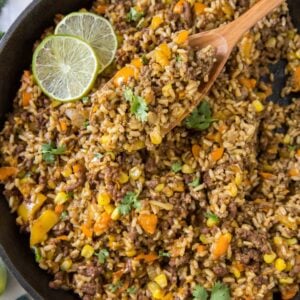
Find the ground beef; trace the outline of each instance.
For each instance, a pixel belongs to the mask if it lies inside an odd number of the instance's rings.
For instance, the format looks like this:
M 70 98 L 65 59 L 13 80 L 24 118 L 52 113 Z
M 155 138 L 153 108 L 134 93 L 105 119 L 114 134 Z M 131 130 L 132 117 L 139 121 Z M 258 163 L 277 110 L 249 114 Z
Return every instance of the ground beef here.
M 83 265 L 78 267 L 78 273 L 88 277 L 90 277 L 94 278 L 99 276 L 102 272 L 102 268 L 99 266 L 95 265 L 91 265 L 85 266 L 87 265 Z
M 215 266 L 214 268 L 213 266 L 213 271 L 216 275 L 218 277 L 223 277 L 227 275 L 228 273 L 228 272 L 226 268 L 226 267 L 219 266 Z

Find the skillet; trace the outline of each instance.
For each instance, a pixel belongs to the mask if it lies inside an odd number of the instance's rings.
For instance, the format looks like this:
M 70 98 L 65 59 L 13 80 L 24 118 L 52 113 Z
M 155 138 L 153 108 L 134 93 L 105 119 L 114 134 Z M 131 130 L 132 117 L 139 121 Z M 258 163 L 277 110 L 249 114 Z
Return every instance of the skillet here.
M 32 58 L 32 46 L 46 28 L 51 25 L 55 14 L 60 13 L 65 14 L 79 9 L 83 7 L 89 8 L 93 0 L 35 0 L 21 15 L 12 26 L 1 42 L 0 49 L 0 129 L 4 122 L 6 114 L 11 111 L 12 105 L 11 105 L 19 86 L 19 80 L 23 70 L 29 66 Z M 10 271 L 30 295 L 34 300 L 74 300 L 79 298 L 72 293 L 59 290 L 50 289 L 48 285 L 51 278 L 46 272 L 39 268 L 28 245 L 28 237 L 19 233 L 19 229 L 15 221 L 15 215 L 11 215 L 7 202 L 2 194 L 3 189 L 0 185 L 0 255 L 4 260 Z M 291 99 L 280 99 L 280 92 L 285 82 L 284 71 L 285 61 L 281 61 L 277 64 L 272 66 L 271 70 L 275 75 L 274 94 L 270 100 L 284 104 Z M 300 0 L 288 0 L 290 10 L 294 24 L 300 31 Z M 280 295 L 274 295 L 274 300 L 280 299 Z M 293 299 L 300 300 L 300 293 Z

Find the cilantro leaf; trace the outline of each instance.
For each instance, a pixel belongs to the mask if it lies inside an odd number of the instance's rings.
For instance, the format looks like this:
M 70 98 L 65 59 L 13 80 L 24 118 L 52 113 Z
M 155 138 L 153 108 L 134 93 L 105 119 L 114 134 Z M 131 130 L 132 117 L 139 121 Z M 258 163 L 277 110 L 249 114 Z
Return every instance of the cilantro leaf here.
M 129 102 L 130 102 L 131 107 L 130 109 L 131 113 L 135 115 L 137 119 L 141 121 L 141 122 L 145 122 L 147 120 L 148 114 L 148 107 L 146 102 L 144 98 L 139 96 L 136 96 L 131 88 L 126 88 L 124 94 L 124 98 Z
M 35 257 L 35 261 L 37 262 L 41 262 L 40 261 L 42 258 L 40 248 L 39 248 L 35 246 L 33 247 L 32 248 L 32 249 L 34 253 Z
M 144 13 L 143 12 L 139 12 L 135 7 L 131 7 L 129 13 L 127 15 L 127 21 L 129 22 L 133 21 L 134 22 L 138 22 L 144 15 Z
M 193 300 L 207 300 L 208 296 L 208 294 L 204 287 L 203 287 L 200 285 L 196 285 L 193 290 L 192 294 L 193 296 Z
M 196 177 L 190 184 L 189 182 L 189 186 L 193 187 L 194 188 L 195 188 L 200 185 L 200 177 Z
M 204 217 L 209 218 L 216 222 L 219 222 L 219 217 L 216 215 L 210 212 L 209 212 L 204 215 L 206 216 Z
M 68 216 L 68 212 L 67 211 L 63 211 L 60 216 L 60 218 L 63 222 Z
M 83 125 L 83 126 L 86 130 L 89 125 L 90 125 L 89 120 L 86 120 Z
M 182 167 L 182 163 L 178 161 L 174 163 L 171 165 L 171 170 L 175 173 L 179 172 L 180 170 L 181 172 Z
M 296 150 L 297 148 L 297 146 L 295 145 L 289 145 L 288 148 L 289 151 L 291 152 Z
M 128 288 L 127 291 L 128 294 L 135 294 L 137 290 L 138 289 L 134 286 L 132 286 Z
M 96 153 L 94 156 L 95 159 L 100 160 L 103 156 L 104 155 L 100 153 Z
M 141 204 L 139 200 L 138 201 L 138 196 L 136 193 L 132 192 L 128 192 L 125 196 L 121 202 L 118 209 L 119 209 L 120 214 L 125 215 L 129 214 L 133 207 L 134 208 L 138 210 L 141 208 Z
M 122 281 L 119 281 L 113 284 L 110 284 L 109 287 L 110 291 L 114 293 L 122 287 L 123 283 Z
M 100 250 L 98 253 L 94 254 L 98 257 L 98 261 L 100 264 L 104 264 L 106 260 L 109 256 L 109 251 L 107 249 L 104 249 Z
M 144 53 L 141 57 L 143 65 L 148 65 L 149 61 L 149 60 Z
M 44 161 L 50 164 L 54 163 L 56 154 L 57 155 L 60 155 L 65 153 L 66 149 L 64 145 L 60 146 L 56 148 L 54 143 L 49 143 L 51 144 L 43 144 L 41 148 L 42 156 L 42 157 Z
M 170 257 L 171 256 L 169 252 L 164 252 L 163 250 L 159 250 L 159 256 L 162 257 Z
M 185 124 L 188 129 L 194 129 L 199 131 L 208 129 L 215 120 L 216 119 L 212 119 L 211 114 L 211 110 L 208 102 L 204 101 L 190 114 L 190 116 L 186 118 L 185 123 Z
M 81 99 L 83 103 L 84 104 L 88 104 L 90 101 L 90 97 L 86 96 Z
M 216 282 L 212 290 L 210 300 L 229 300 L 231 299 L 229 289 L 225 284 L 218 282 Z

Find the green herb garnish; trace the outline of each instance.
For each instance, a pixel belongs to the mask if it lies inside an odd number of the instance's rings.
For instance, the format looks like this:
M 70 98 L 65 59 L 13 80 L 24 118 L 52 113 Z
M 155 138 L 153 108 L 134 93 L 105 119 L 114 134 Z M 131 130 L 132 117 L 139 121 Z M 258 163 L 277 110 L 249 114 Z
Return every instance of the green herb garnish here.
M 42 147 L 41 151 L 42 153 L 42 157 L 44 161 L 50 164 L 54 163 L 55 159 L 55 156 L 64 154 L 66 150 L 65 146 L 63 145 L 56 148 L 55 144 L 53 143 L 49 143 L 51 144 L 43 144 Z
M 295 145 L 289 145 L 288 148 L 289 151 L 291 152 L 296 150 L 297 148 L 297 146 Z
M 127 101 L 130 102 L 131 108 L 130 110 L 132 114 L 134 114 L 139 121 L 144 122 L 147 120 L 148 113 L 148 107 L 146 102 L 144 98 L 139 96 L 136 96 L 133 91 L 132 89 L 128 88 L 127 87 L 124 93 L 124 96 Z
M 119 281 L 113 284 L 110 284 L 109 287 L 110 291 L 114 293 L 120 288 L 122 287 L 123 283 L 122 281 Z
M 213 122 L 217 120 L 211 118 L 211 110 L 208 102 L 204 101 L 191 113 L 191 115 L 190 116 L 186 118 L 185 123 L 186 127 L 190 129 L 200 130 L 199 131 L 208 129 Z
M 137 290 L 137 287 L 133 286 L 132 286 L 128 288 L 127 291 L 128 294 L 135 294 Z
M 104 249 L 100 250 L 98 253 L 94 254 L 98 257 L 98 261 L 100 264 L 104 264 L 106 260 L 109 256 L 109 251 L 107 249 Z
M 141 57 L 143 65 L 148 65 L 149 61 L 149 60 L 144 53 Z
M 90 101 L 90 97 L 86 96 L 81 99 L 83 103 L 84 104 L 88 104 Z
M 60 218 L 63 222 L 68 216 L 68 212 L 67 211 L 63 211 L 60 216 Z
M 182 61 L 182 57 L 180 55 L 176 55 L 176 62 L 181 62 Z
M 144 15 L 144 13 L 142 12 L 137 11 L 136 8 L 132 7 L 131 6 L 129 13 L 127 15 L 127 21 L 130 22 L 132 21 L 135 22 L 139 21 Z
M 171 166 L 171 170 L 175 173 L 176 173 L 180 171 L 181 171 L 182 167 L 182 163 L 178 161 L 178 162 L 173 163 Z
M 212 290 L 210 300 L 229 300 L 231 299 L 230 296 L 229 288 L 224 284 L 219 282 L 217 282 L 214 286 Z
M 100 160 L 103 156 L 104 155 L 100 153 L 96 153 L 94 156 L 94 158 Z
M 171 256 L 169 252 L 164 252 L 163 250 L 159 250 L 159 256 L 162 257 L 170 257 Z
M 198 187 L 200 184 L 200 177 L 196 177 L 190 184 L 189 182 L 189 186 L 190 186 L 194 188 Z
M 209 219 L 211 219 L 216 222 L 219 222 L 219 217 L 216 215 L 210 212 L 209 212 L 205 214 L 205 217 Z
M 86 120 L 83 125 L 86 130 L 89 125 L 90 125 L 89 120 Z
M 32 246 L 32 249 L 34 253 L 35 257 L 35 261 L 37 262 L 41 262 L 40 261 L 42 258 L 40 248 L 34 246 L 33 248 Z
M 141 204 L 139 200 L 138 201 L 138 196 L 136 193 L 132 192 L 128 192 L 123 199 L 118 209 L 119 209 L 120 214 L 125 215 L 129 214 L 133 207 L 134 208 L 138 210 L 141 208 Z
M 200 285 L 196 285 L 194 289 L 193 290 L 192 294 L 193 296 L 193 300 L 207 300 L 208 296 L 208 294 L 204 287 L 203 287 Z

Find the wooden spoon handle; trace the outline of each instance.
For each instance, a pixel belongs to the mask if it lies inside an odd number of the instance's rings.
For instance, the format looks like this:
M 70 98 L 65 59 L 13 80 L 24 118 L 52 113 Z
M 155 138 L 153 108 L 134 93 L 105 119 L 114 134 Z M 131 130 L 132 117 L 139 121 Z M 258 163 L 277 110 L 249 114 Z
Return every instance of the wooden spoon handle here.
M 285 1 L 286 0 L 261 0 L 257 3 L 241 16 L 237 19 L 226 26 L 220 28 L 220 32 L 226 39 L 228 43 L 229 48 L 232 49 L 236 44 L 245 32 L 246 32 L 250 29 L 259 21 L 269 13 Z

